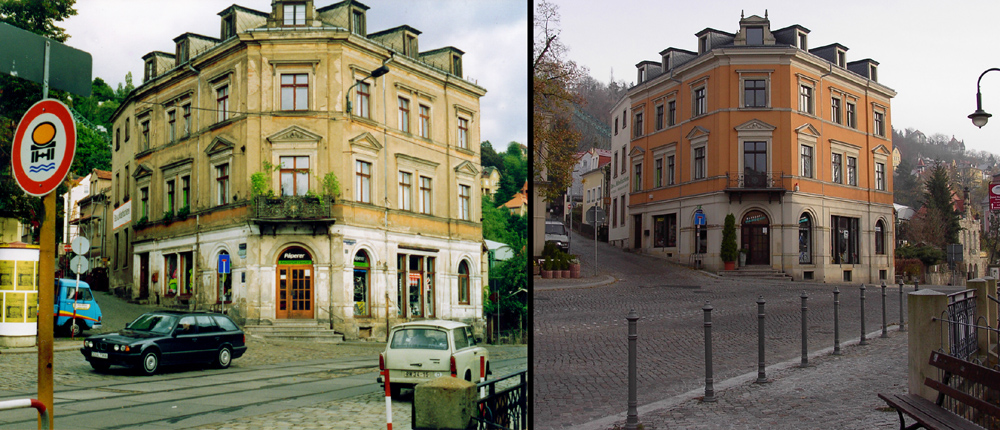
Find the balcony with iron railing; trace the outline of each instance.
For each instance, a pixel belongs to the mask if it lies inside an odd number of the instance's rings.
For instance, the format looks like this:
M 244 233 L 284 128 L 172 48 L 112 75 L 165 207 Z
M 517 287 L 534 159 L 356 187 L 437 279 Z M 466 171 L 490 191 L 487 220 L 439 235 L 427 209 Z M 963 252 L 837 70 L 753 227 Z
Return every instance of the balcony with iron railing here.
M 314 234 L 325 228 L 336 221 L 332 211 L 334 199 L 327 196 L 255 196 L 252 202 L 251 220 L 261 226 L 262 235 L 268 230 L 274 235 L 279 225 L 301 225 L 313 229 Z
M 765 172 L 749 171 L 745 171 L 739 173 L 727 172 L 727 185 L 725 191 L 729 194 L 731 203 L 735 196 L 742 202 L 743 196 L 747 194 L 767 194 L 769 202 L 776 197 L 778 202 L 780 203 L 784 194 L 788 191 L 784 185 L 783 176 L 783 172 L 777 172 L 769 171 Z

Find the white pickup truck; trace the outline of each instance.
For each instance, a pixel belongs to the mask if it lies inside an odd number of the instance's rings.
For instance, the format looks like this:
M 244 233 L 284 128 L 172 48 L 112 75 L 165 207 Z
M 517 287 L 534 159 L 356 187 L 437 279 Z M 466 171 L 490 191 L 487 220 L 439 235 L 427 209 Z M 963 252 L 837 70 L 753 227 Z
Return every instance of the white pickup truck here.
M 391 397 L 398 397 L 402 388 L 411 388 L 420 383 L 444 376 L 454 376 L 472 382 L 478 382 L 480 377 L 480 364 L 483 359 L 487 377 L 490 373 L 489 353 L 486 349 L 477 345 L 471 326 L 460 322 L 440 320 L 404 323 L 393 327 L 385 351 L 380 355 L 379 362 L 380 371 L 389 370 L 389 381 Z M 377 381 L 385 385 L 381 373 Z

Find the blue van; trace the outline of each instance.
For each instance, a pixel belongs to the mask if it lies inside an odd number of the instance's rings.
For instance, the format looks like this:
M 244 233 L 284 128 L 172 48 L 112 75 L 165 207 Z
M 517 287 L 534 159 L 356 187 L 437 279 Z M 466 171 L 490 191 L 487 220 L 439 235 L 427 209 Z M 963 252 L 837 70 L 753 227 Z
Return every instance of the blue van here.
M 80 281 L 77 290 L 77 281 L 73 279 L 55 279 L 56 292 L 54 302 L 55 328 L 61 328 L 66 333 L 77 337 L 84 330 L 102 328 L 102 314 L 99 306 L 94 297 L 90 287 L 86 282 Z M 73 318 L 75 305 L 76 311 L 76 319 L 74 324 Z

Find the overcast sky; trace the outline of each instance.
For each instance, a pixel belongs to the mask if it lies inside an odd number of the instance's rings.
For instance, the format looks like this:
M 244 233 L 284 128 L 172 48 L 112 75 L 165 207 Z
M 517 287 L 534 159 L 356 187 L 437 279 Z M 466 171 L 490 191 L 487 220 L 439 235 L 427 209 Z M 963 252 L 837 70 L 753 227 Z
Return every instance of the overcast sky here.
M 405 24 L 420 30 L 420 49 L 424 51 L 451 45 L 462 50 L 465 77 L 488 90 L 481 100 L 481 139 L 491 141 L 499 152 L 511 141 L 527 144 L 527 61 L 528 3 L 523 0 L 362 0 L 370 8 L 367 13 L 367 29 L 371 33 Z M 219 38 L 221 18 L 217 14 L 233 4 L 268 13 L 271 9 L 271 0 L 78 0 L 75 6 L 78 14 L 59 24 L 71 36 L 66 44 L 93 54 L 93 76 L 102 78 L 115 89 L 130 71 L 136 86 L 141 84 L 143 72 L 142 56 L 152 51 L 175 52 L 173 38 L 188 32 Z M 339 2 L 339 0 L 314 0 L 314 6 L 320 8 Z
M 1000 67 L 1000 40 L 997 36 L 1000 1 L 848 0 L 829 2 L 790 0 L 721 0 L 699 1 L 655 0 L 624 0 L 613 2 L 586 0 L 548 0 L 559 6 L 563 42 L 569 49 L 568 58 L 588 68 L 594 78 L 607 83 L 613 70 L 616 79 L 634 83 L 636 79 L 635 65 L 643 60 L 660 61 L 659 52 L 669 47 L 697 51 L 695 34 L 708 27 L 731 33 L 738 32 L 741 9 L 747 15 L 764 16 L 766 7 L 772 31 L 796 24 L 809 29 L 809 45 L 815 47 L 836 43 L 846 46 L 848 62 L 868 58 L 879 62 L 878 81 L 899 93 L 891 102 L 891 124 L 897 129 L 916 128 L 929 135 L 940 133 L 965 141 L 967 148 L 1000 153 L 1000 72 L 990 72 L 982 80 L 983 109 L 996 116 L 980 130 L 966 117 L 976 109 L 976 83 L 981 73 L 992 67 Z

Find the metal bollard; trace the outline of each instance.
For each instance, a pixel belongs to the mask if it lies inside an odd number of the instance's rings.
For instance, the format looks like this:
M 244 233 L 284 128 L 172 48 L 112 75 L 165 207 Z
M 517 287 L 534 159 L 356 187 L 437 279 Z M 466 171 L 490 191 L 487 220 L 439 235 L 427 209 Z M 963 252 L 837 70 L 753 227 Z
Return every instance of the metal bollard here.
M 755 383 L 766 383 L 767 381 L 765 371 L 765 313 L 764 309 L 765 303 L 763 296 L 759 296 L 757 301 L 758 309 L 758 356 L 759 360 L 758 367 L 758 377 Z
M 704 313 L 705 343 L 706 353 L 705 357 L 706 369 L 706 376 L 705 380 L 706 384 L 703 402 L 716 402 L 714 395 L 712 363 L 712 354 L 711 331 L 712 322 L 711 321 L 711 312 L 713 308 L 707 300 L 703 309 Z
M 900 278 L 899 285 L 899 331 L 902 332 L 906 331 L 905 329 L 903 309 L 903 301 L 904 297 L 903 288 L 904 282 Z
M 839 328 L 839 288 L 835 287 L 834 293 L 834 339 L 835 343 L 833 355 L 841 355 L 840 341 Z
M 919 291 L 919 288 L 918 281 L 914 280 L 914 291 Z
M 860 306 L 861 314 L 861 336 L 860 340 L 859 345 L 867 345 L 868 343 L 866 339 L 865 332 L 866 332 L 865 325 L 865 292 L 866 288 L 864 284 L 861 284 L 860 291 L 860 298 L 861 308 Z
M 636 346 L 637 342 L 637 321 L 639 318 L 634 309 L 631 309 L 626 318 L 628 322 L 629 363 L 628 376 L 628 402 L 627 417 L 625 427 L 626 430 L 637 430 L 638 426 L 637 401 L 637 377 L 636 360 L 637 350 Z
M 808 296 L 803 289 L 801 296 L 801 304 L 802 302 L 801 312 L 802 345 L 802 354 L 800 367 L 807 367 L 808 365 L 807 329 L 807 300 Z
M 886 301 L 886 284 L 883 280 L 881 284 L 882 298 L 882 303 L 881 301 L 882 309 L 882 331 L 881 338 L 888 338 L 887 329 Z

